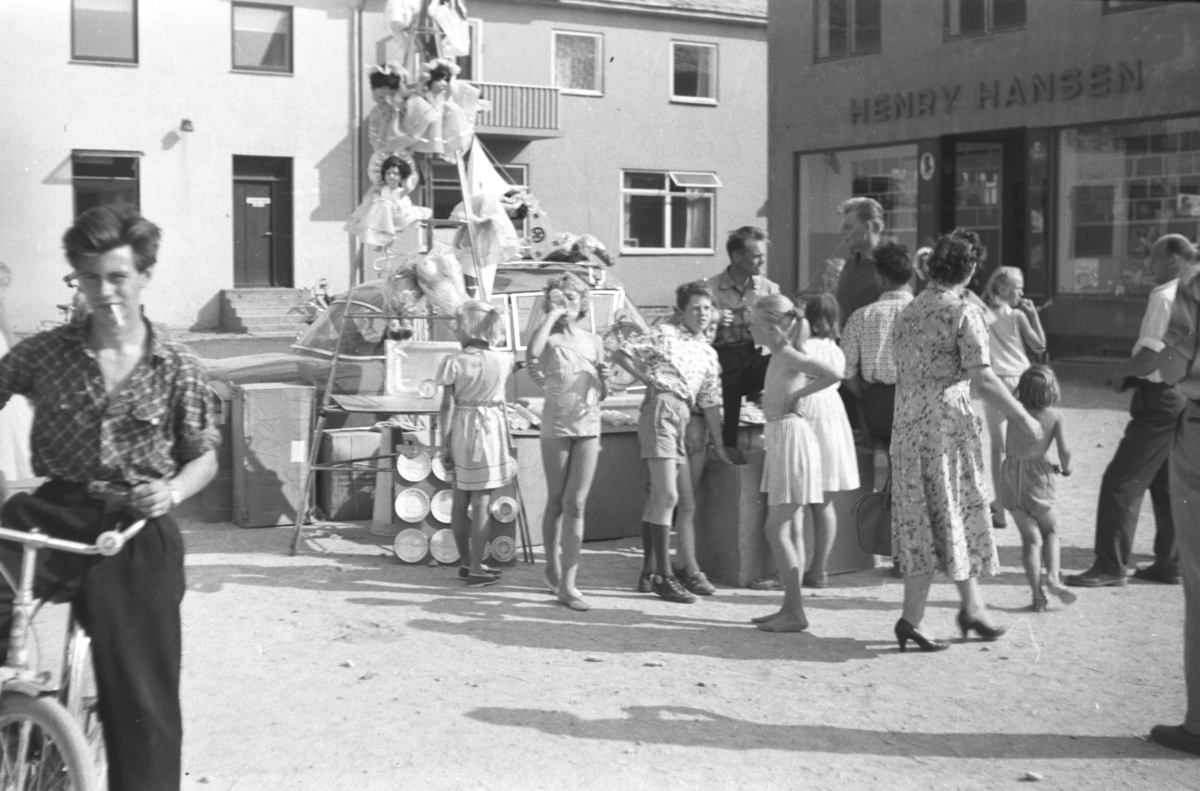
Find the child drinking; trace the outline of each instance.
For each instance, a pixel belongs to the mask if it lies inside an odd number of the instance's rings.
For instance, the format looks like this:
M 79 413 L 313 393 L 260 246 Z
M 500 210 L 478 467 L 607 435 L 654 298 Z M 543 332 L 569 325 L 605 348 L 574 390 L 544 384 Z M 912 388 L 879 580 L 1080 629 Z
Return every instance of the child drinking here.
M 1024 281 L 1022 271 L 1014 267 L 1000 266 L 990 276 L 983 291 L 983 300 L 988 307 L 989 341 L 993 372 L 1012 390 L 1016 388 L 1019 378 L 1031 365 L 1026 353 L 1026 346 L 1038 355 L 1046 349 L 1046 338 L 1037 311 L 1032 302 L 1023 296 Z M 984 412 L 989 432 L 992 478 L 995 491 L 999 491 L 1001 484 L 1001 469 L 1004 456 L 1005 417 L 1002 412 L 984 402 Z M 997 501 L 991 505 L 992 519 L 994 528 L 1002 528 L 1006 525 L 1004 511 Z
M 693 516 L 695 508 L 685 436 L 692 404 L 702 408 L 717 459 L 730 463 L 721 443 L 719 362 L 706 333 L 717 317 L 710 288 L 701 280 L 678 287 L 675 300 L 682 313 L 682 326 L 662 325 L 624 342 L 614 355 L 614 361 L 647 387 L 640 412 L 638 430 L 641 457 L 646 461 L 650 482 L 650 492 L 643 510 L 642 537 L 644 561 L 637 587 L 638 592 L 651 592 L 669 602 L 694 603 L 695 595 L 684 588 L 671 570 L 669 545 L 672 516 L 678 504 L 681 519 Z
M 823 501 L 809 503 L 809 512 L 813 520 L 814 544 L 811 567 L 802 577 L 803 586 L 824 589 L 827 585 L 827 563 L 837 531 L 837 519 L 831 496 L 834 492 L 858 489 L 860 484 L 855 443 L 843 401 L 834 388 L 826 388 L 807 396 L 801 406 L 804 417 L 811 427 L 820 452 L 821 488 L 825 494 Z M 804 315 L 809 327 L 810 336 L 803 349 L 805 355 L 839 372 L 845 371 L 845 356 L 838 344 L 840 323 L 838 302 L 831 293 L 820 293 L 807 296 L 804 301 Z
M 589 311 L 589 289 L 577 276 L 566 274 L 549 280 L 543 292 L 544 315 L 529 341 L 526 356 L 529 374 L 545 391 L 540 437 L 542 459 L 547 482 L 547 503 L 543 519 L 546 585 L 559 602 L 574 610 L 585 611 L 591 608 L 576 588 L 577 567 L 584 533 L 584 510 L 599 455 L 601 423 L 599 402 L 607 397 L 607 366 L 601 337 L 577 326 Z M 558 556 L 561 536 L 561 563 Z
M 1060 551 L 1053 508 L 1055 496 L 1055 472 L 1070 475 L 1071 455 L 1066 445 L 1063 415 L 1051 406 L 1059 400 L 1060 392 L 1054 373 L 1046 366 L 1036 365 L 1029 368 L 1019 377 L 1015 396 L 1042 428 L 1041 438 L 1034 440 L 1024 431 L 1009 426 L 999 492 L 1000 505 L 1012 513 L 1021 535 L 1023 546 L 1022 559 L 1033 595 L 1032 612 L 1044 612 L 1048 602 L 1043 591 L 1041 571 L 1043 560 L 1046 568 L 1045 586 L 1065 604 L 1073 603 L 1077 596 L 1062 584 L 1059 574 Z M 1056 445 L 1060 468 L 1054 465 L 1045 457 L 1053 441 Z
M 766 423 L 763 436 L 766 453 L 761 490 L 767 493 L 768 508 L 764 529 L 784 592 L 783 604 L 778 612 L 752 619 L 759 629 L 775 632 L 802 632 L 808 627 L 801 596 L 801 569 L 803 565 L 802 523 L 799 512 L 803 505 L 816 504 L 823 507 L 824 499 L 821 448 L 803 411 L 807 396 L 834 386 L 840 379 L 845 366 L 835 367 L 806 354 L 807 323 L 799 314 L 792 302 L 781 295 L 768 295 L 755 302 L 752 311 L 751 333 L 755 342 L 771 349 L 770 361 L 765 376 L 762 406 Z
M 466 581 L 468 588 L 495 584 L 500 573 L 484 566 L 482 562 L 487 538 L 490 498 L 494 490 L 509 483 L 516 477 L 517 469 L 511 454 L 511 441 L 507 430 L 505 410 L 505 385 L 515 366 L 511 355 L 490 348 L 502 342 L 504 335 L 501 315 L 491 304 L 470 299 L 457 310 L 455 333 L 464 350 L 444 358 L 434 380 L 445 388 L 440 412 L 445 462 L 454 466 L 454 483 L 451 524 L 461 559 L 458 577 Z M 468 518 L 468 504 L 473 514 Z

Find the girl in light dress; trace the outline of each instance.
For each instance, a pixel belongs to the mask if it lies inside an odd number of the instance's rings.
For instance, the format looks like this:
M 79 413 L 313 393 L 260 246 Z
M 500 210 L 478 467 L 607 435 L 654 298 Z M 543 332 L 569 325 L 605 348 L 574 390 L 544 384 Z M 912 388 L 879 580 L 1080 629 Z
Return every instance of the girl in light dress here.
M 1046 350 L 1046 337 L 1037 311 L 1032 302 L 1023 296 L 1024 281 L 1022 271 L 1014 267 L 1000 266 L 991 274 L 984 288 L 982 298 L 988 309 L 986 315 L 989 322 L 989 342 L 992 370 L 1011 391 L 1015 391 L 1020 377 L 1031 365 L 1025 351 L 1026 346 L 1038 355 Z M 990 504 L 993 527 L 1002 528 L 1006 526 L 1004 511 L 998 500 L 1002 477 L 1001 472 L 1005 451 L 1005 416 L 1000 410 L 984 401 L 984 410 L 990 441 L 990 467 L 996 501 Z
M 603 341 L 599 336 L 577 325 L 589 312 L 589 289 L 577 276 L 566 274 L 550 279 L 543 292 L 544 317 L 534 330 L 527 349 L 527 370 L 545 392 L 539 443 L 547 482 L 547 500 L 542 529 L 546 557 L 545 583 L 560 603 L 578 612 L 591 609 L 576 587 L 579 556 L 584 533 L 584 511 L 599 455 L 601 426 L 600 403 L 607 395 L 608 366 L 604 357 Z
M 368 168 L 374 185 L 368 192 L 346 226 L 346 230 L 354 235 L 364 244 L 386 249 L 394 242 L 397 236 L 418 221 L 429 218 L 433 212 L 427 208 L 414 206 L 409 196 L 416 184 L 413 160 L 407 153 L 385 155 L 381 152 L 372 156 Z
M 1041 426 L 1042 436 L 1037 440 L 1010 424 L 1006 439 L 1006 456 L 1003 462 L 997 494 L 1001 506 L 1012 513 L 1022 538 L 1022 559 L 1033 597 L 1030 610 L 1043 613 L 1048 607 L 1042 583 L 1065 604 L 1072 604 L 1078 597 L 1060 582 L 1060 550 L 1053 510 L 1056 474 L 1070 475 L 1071 455 L 1065 441 L 1065 423 L 1062 413 L 1052 407 L 1059 400 L 1060 390 L 1052 370 L 1046 366 L 1036 365 L 1024 370 L 1015 389 L 1017 399 Z M 1059 466 L 1052 464 L 1046 456 L 1052 443 L 1056 445 Z M 1044 578 L 1041 573 L 1043 561 L 1047 570 Z
M 761 490 L 768 494 L 768 507 L 764 529 L 784 591 L 784 599 L 779 612 L 751 619 L 759 629 L 775 632 L 804 631 L 808 625 L 801 598 L 801 572 L 804 562 L 801 508 L 806 505 L 824 506 L 824 477 L 822 466 L 822 452 L 806 414 L 806 398 L 837 385 L 844 371 L 818 359 L 807 350 L 808 324 L 789 299 L 781 295 L 768 295 L 756 301 L 752 310 L 751 332 L 755 343 L 769 347 L 771 354 L 764 385 L 762 408 L 766 422 L 763 435 L 766 452 Z
M 33 411 L 25 397 L 17 395 L 12 397 L 0 411 L 0 479 L 20 480 L 34 477 L 30 460 L 30 435 L 33 419 Z M 0 357 L 6 355 L 11 347 L 13 339 L 3 298 L 11 282 L 11 269 L 0 261 Z
M 483 565 L 492 492 L 512 482 L 517 474 L 505 413 L 506 384 L 515 367 L 510 353 L 494 350 L 504 339 L 502 317 L 493 305 L 477 300 L 469 300 L 457 310 L 455 333 L 464 350 L 447 356 L 440 365 L 434 381 L 445 388 L 438 422 L 443 432 L 443 459 L 454 468 L 454 482 L 451 525 L 461 558 L 459 576 L 470 588 L 496 584 L 499 572 Z
M 837 532 L 837 518 L 831 495 L 836 492 L 859 489 L 860 483 L 855 443 L 843 400 L 833 387 L 812 393 L 801 405 L 801 409 L 817 440 L 821 456 L 821 488 L 825 494 L 823 501 L 809 504 L 809 512 L 813 521 L 814 543 L 812 565 L 802 579 L 806 587 L 823 588 L 827 586 L 827 563 Z M 839 338 L 839 308 L 836 298 L 831 293 L 818 293 L 805 296 L 803 309 L 811 334 L 804 347 L 805 354 L 837 371 L 845 372 L 845 356 L 837 342 Z

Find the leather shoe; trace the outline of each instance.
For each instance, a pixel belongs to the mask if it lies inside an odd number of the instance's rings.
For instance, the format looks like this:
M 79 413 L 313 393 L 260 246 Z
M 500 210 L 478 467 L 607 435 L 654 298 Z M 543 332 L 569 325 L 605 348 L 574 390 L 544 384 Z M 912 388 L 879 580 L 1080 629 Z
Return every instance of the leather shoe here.
M 1165 747 L 1200 755 L 1200 734 L 1196 734 L 1186 730 L 1182 725 L 1177 726 L 1157 725 L 1150 730 L 1150 740 Z
M 1142 580 L 1174 585 L 1181 584 L 1182 580 L 1181 574 L 1176 569 L 1173 573 L 1169 568 L 1165 568 L 1157 562 L 1148 566 L 1140 568 L 1134 571 L 1133 577 Z
M 1094 566 L 1081 574 L 1067 575 L 1064 579 L 1065 585 L 1076 587 L 1087 587 L 1091 588 L 1113 586 L 1124 586 L 1128 583 L 1125 575 L 1114 575 L 1103 572 Z

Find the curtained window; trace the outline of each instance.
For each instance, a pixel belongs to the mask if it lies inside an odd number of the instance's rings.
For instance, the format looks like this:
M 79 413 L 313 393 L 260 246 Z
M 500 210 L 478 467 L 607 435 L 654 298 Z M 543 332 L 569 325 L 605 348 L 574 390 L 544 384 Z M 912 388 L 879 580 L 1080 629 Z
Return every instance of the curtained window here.
M 622 175 L 622 253 L 635 253 L 712 252 L 714 248 L 713 235 L 716 189 L 723 185 L 713 173 L 676 171 L 662 172 L 640 171 L 624 171 Z
M 554 85 L 566 93 L 590 95 L 603 95 L 602 45 L 602 37 L 596 34 L 556 32 L 554 34 Z

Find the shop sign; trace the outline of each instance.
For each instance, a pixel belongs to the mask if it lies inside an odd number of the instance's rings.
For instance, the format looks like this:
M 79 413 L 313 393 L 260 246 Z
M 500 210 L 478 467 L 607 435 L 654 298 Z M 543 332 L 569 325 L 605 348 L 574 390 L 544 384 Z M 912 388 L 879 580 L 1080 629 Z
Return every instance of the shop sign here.
M 924 152 L 919 159 L 919 173 L 923 181 L 930 181 L 934 177 L 936 170 L 936 165 L 934 155 L 929 152 Z
M 1144 88 L 1143 61 L 1098 64 L 1087 68 L 1070 68 L 1059 71 L 981 81 L 974 84 L 958 84 L 883 94 L 850 101 L 850 119 L 852 124 L 880 123 L 939 115 L 952 115 L 965 107 L 982 111 L 1073 101 L 1082 98 L 1098 98 L 1139 92 Z

